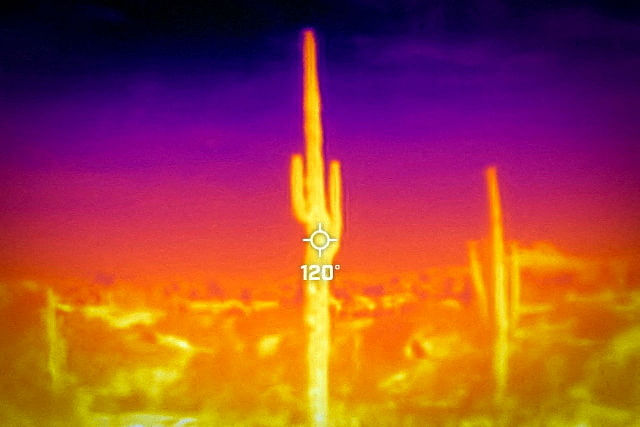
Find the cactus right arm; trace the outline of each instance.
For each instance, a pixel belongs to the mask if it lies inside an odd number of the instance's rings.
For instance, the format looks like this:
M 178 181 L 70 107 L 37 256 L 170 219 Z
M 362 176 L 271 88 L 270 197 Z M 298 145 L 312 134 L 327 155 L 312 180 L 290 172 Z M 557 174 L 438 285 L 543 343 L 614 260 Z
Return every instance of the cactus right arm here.
M 329 211 L 333 228 L 333 232 L 338 236 L 340 236 L 342 232 L 343 219 L 342 214 L 342 181 L 340 163 L 334 160 L 330 162 L 329 175 Z

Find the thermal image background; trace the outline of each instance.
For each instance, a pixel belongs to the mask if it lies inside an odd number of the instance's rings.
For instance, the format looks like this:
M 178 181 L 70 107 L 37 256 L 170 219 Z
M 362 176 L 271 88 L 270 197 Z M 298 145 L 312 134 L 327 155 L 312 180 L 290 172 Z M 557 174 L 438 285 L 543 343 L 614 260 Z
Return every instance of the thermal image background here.
M 640 34 L 637 9 L 614 9 L 600 4 L 526 7 L 505 4 L 407 6 L 403 13 L 387 5 L 328 4 L 322 13 L 296 14 L 275 5 L 219 11 L 212 7 L 158 10 L 142 2 L 137 6 L 40 6 L 30 11 L 14 8 L 1 17 L 4 64 L 0 69 L 0 310 L 6 320 L 0 331 L 5 376 L 0 393 L 0 420 L 17 425 L 303 425 L 308 422 L 301 272 L 306 231 L 292 216 L 289 169 L 292 154 L 303 153 L 301 30 L 313 25 L 317 37 L 325 161 L 338 160 L 342 169 L 344 226 L 334 263 L 342 266 L 331 286 L 331 357 L 329 365 L 329 417 L 332 425 L 553 425 L 629 425 L 638 417 L 640 396 L 636 385 L 640 316 L 640 195 L 639 150 Z M 486 170 L 496 167 L 502 209 L 507 276 L 521 263 L 521 300 L 508 303 L 509 331 L 501 336 L 495 311 Z M 507 366 L 504 396 L 496 398 L 501 366 Z
M 262 60 L 234 72 L 216 64 L 163 59 L 158 63 L 124 64 L 79 75 L 9 75 L 4 79 L 3 172 L 3 273 L 22 278 L 92 281 L 97 275 L 136 281 L 217 280 L 230 282 L 287 276 L 298 261 L 300 229 L 289 215 L 287 174 L 288 158 L 301 145 L 301 70 L 298 55 L 298 35 L 294 33 L 276 51 L 281 60 Z M 570 60 L 544 51 L 526 55 L 481 45 L 453 55 L 447 45 L 421 47 L 411 40 L 354 46 L 354 59 L 331 58 L 332 45 L 321 39 L 326 152 L 344 163 L 347 223 L 341 261 L 348 269 L 388 272 L 461 261 L 463 240 L 480 234 L 486 221 L 480 172 L 488 164 L 499 164 L 505 182 L 504 197 L 508 208 L 507 227 L 525 241 L 551 240 L 561 248 L 584 256 L 634 252 L 640 243 L 637 228 L 640 207 L 636 113 L 638 80 L 630 58 L 613 65 L 595 58 Z

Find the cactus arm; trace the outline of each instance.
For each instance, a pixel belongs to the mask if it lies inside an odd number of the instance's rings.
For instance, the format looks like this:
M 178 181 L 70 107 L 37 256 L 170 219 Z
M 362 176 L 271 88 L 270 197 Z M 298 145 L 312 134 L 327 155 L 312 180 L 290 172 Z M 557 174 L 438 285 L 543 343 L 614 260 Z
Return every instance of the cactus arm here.
M 518 246 L 517 242 L 511 242 L 510 267 L 510 291 L 511 327 L 512 331 L 517 326 L 519 319 L 521 285 L 520 270 L 520 263 Z
M 329 210 L 331 219 L 331 223 L 334 228 L 334 233 L 339 237 L 341 234 L 343 224 L 342 211 L 342 180 L 340 164 L 339 162 L 334 160 L 330 163 L 329 180 L 329 204 L 330 202 Z
M 291 157 L 291 178 L 290 183 L 292 206 L 294 216 L 303 223 L 308 221 L 308 211 L 304 191 L 304 183 L 303 162 L 302 155 L 296 154 Z

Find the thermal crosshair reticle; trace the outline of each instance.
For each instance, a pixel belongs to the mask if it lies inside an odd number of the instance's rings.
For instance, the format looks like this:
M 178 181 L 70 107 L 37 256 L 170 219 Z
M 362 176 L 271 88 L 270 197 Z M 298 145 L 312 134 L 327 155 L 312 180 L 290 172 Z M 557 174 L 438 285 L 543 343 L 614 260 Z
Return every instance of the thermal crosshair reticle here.
M 322 257 L 322 252 L 327 249 L 332 242 L 336 242 L 339 240 L 331 237 L 326 231 L 322 229 L 322 223 L 319 223 L 317 229 L 307 238 L 303 238 L 302 241 L 309 242 L 310 246 L 314 249 L 318 251 L 318 258 Z M 320 243 L 317 241 L 320 240 Z

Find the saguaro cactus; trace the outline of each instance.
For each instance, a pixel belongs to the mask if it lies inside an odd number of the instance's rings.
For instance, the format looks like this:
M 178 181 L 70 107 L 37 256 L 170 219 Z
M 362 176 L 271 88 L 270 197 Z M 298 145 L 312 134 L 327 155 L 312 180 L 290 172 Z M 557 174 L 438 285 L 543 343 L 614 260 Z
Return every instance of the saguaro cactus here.
M 489 308 L 486 294 L 485 281 L 478 253 L 478 241 L 468 241 L 468 247 L 471 279 L 476 297 L 480 314 L 485 319 L 489 319 L 488 312 L 491 311 L 495 333 L 493 360 L 493 370 L 495 381 L 495 400 L 497 404 L 501 404 L 505 396 L 508 378 L 509 339 L 518 322 L 520 310 L 520 262 L 518 246 L 516 242 L 510 242 L 508 255 L 505 250 L 502 210 L 496 167 L 488 167 L 485 172 L 489 205 L 490 231 L 489 239 L 491 252 L 490 257 L 491 263 L 488 283 L 493 294 L 493 300 Z M 507 277 L 507 260 L 509 273 Z
M 486 171 L 487 188 L 488 192 L 490 221 L 490 232 L 492 263 L 491 276 L 493 285 L 494 301 L 494 310 L 496 326 L 496 336 L 493 365 L 496 384 L 496 400 L 499 404 L 503 400 L 506 388 L 508 373 L 508 336 L 509 320 L 507 310 L 507 290 L 505 277 L 503 224 L 502 219 L 502 210 L 497 178 L 497 172 L 495 167 L 489 167 Z
M 321 101 L 318 81 L 315 37 L 312 30 L 304 30 L 303 35 L 303 96 L 305 151 L 305 163 L 301 154 L 293 154 L 291 162 L 291 191 L 292 207 L 295 218 L 304 225 L 307 233 L 311 233 L 321 223 L 323 228 L 333 238 L 339 239 L 342 231 L 342 187 L 340 165 L 337 161 L 330 162 L 329 171 L 328 207 L 325 191 L 325 171 L 322 146 L 323 138 L 321 115 Z M 309 415 L 311 424 L 315 426 L 326 426 L 328 422 L 328 370 L 330 343 L 329 292 L 329 283 L 321 280 L 305 282 L 305 322 L 308 332 L 307 354 Z M 315 250 L 308 246 L 305 255 L 305 264 L 331 264 L 339 246 L 339 241 L 330 245 L 320 258 Z

